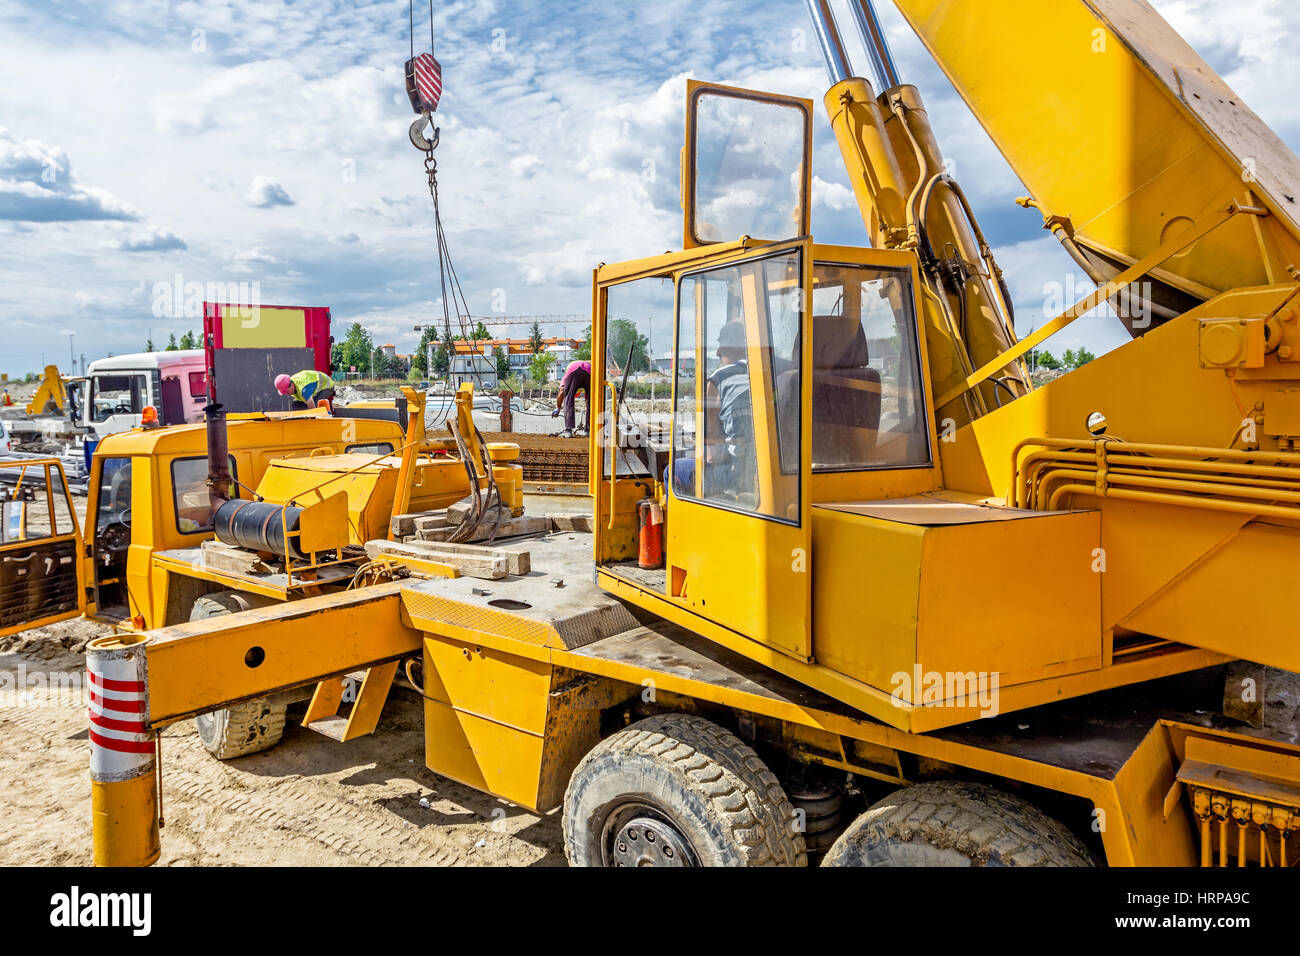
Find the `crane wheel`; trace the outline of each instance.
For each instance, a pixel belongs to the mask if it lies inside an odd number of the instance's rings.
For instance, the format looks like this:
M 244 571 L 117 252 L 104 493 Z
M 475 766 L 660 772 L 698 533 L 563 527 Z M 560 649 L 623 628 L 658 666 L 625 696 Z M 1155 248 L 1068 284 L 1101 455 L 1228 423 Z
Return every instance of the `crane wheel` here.
M 1028 802 L 985 784 L 962 781 L 939 781 L 908 786 L 875 803 L 842 834 L 829 851 L 821 865 L 837 867 L 936 866 L 1094 866 L 1094 860 L 1085 846 L 1064 826 Z
M 566 855 L 574 866 L 806 866 L 805 839 L 796 831 L 794 810 L 778 779 L 755 752 L 729 731 L 696 715 L 666 714 L 645 719 L 605 739 L 587 754 L 572 774 L 564 800 L 564 831 Z
M 227 760 L 269 749 L 281 740 L 285 728 L 287 704 L 284 698 L 260 698 L 196 716 L 195 723 L 201 741 L 206 749 L 220 760 Z M 204 620 L 236 613 L 274 602 L 254 596 L 227 591 L 207 595 L 196 600 L 191 612 L 190 621 Z

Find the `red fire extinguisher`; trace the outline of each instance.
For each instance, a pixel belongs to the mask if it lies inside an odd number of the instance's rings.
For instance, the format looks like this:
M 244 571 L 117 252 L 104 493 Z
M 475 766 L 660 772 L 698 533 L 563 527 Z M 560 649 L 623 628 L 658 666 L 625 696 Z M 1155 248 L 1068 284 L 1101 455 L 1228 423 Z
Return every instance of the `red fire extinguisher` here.
M 648 496 L 641 499 L 637 507 L 639 535 L 638 567 L 648 570 L 661 568 L 663 562 L 663 529 L 664 521 L 663 510 L 658 501 Z

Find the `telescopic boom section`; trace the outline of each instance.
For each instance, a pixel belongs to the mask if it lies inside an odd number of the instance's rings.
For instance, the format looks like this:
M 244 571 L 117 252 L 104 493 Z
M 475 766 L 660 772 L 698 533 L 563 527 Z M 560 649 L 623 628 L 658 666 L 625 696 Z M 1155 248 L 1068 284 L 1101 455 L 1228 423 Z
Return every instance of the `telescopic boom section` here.
M 1267 217 L 1240 216 L 1160 266 L 1111 302 L 1135 337 L 1228 290 L 1290 281 L 1286 266 L 1300 264 L 1300 160 L 1145 0 L 987 0 L 960 4 L 943 0 L 893 1 L 1032 195 L 1020 203 L 1040 210 L 1046 227 L 1097 284 L 1110 280 L 1179 236 L 1190 236 L 1232 204 L 1267 209 Z
M 871 0 L 851 2 L 855 23 L 881 93 L 865 78 L 855 76 L 834 16 L 827 0 L 809 0 L 808 4 L 833 84 L 824 100 L 865 225 L 874 246 L 916 250 L 922 262 L 927 289 L 926 328 L 931 375 L 936 395 L 956 395 L 936 412 L 962 425 L 1029 391 L 1026 371 L 1017 359 L 993 366 L 995 373 L 969 391 L 961 386 L 973 372 L 994 363 L 1017 342 L 1010 296 L 990 248 L 960 187 L 950 175 L 918 89 L 902 83 Z

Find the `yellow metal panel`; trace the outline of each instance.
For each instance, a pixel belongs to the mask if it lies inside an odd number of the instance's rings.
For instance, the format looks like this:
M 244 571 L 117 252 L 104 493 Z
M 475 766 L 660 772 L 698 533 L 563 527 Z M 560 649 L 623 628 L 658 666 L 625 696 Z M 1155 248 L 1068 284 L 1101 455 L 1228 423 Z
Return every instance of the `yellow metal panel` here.
M 403 624 L 400 598 L 401 582 L 390 582 L 355 591 L 312 597 L 213 619 L 176 625 L 151 632 L 146 651 L 148 659 L 150 722 L 167 723 L 240 700 L 249 699 L 418 652 L 420 645 L 419 633 Z
M 513 728 L 454 708 L 438 701 L 426 698 L 424 710 L 426 746 L 426 764 L 430 770 L 480 790 L 494 794 L 530 809 L 538 809 L 538 787 L 542 764 L 543 739 L 540 735 Z
M 1300 551 L 1295 528 L 1252 523 L 1194 563 L 1121 623 L 1128 628 L 1290 670 L 1300 671 L 1300 642 L 1296 641 L 1295 610 L 1290 600 L 1300 576 Z
M 1101 666 L 1100 574 L 1093 570 L 1094 553 L 1099 544 L 1100 520 L 1096 513 L 1056 514 L 928 526 L 818 508 L 814 528 L 814 655 L 819 662 L 913 705 L 944 706 L 954 686 L 960 695 L 972 695 L 971 675 L 996 695 L 1011 686 Z M 1008 562 L 1025 554 L 1034 556 L 1008 574 Z M 860 556 L 871 555 L 871 572 L 863 575 Z M 987 509 L 966 506 L 966 511 L 988 513 Z
M 1103 641 L 1100 626 L 1101 572 L 1094 570 L 1102 520 L 1097 512 L 1076 512 L 930 528 L 925 532 L 916 660 L 923 672 L 961 673 L 982 672 L 997 674 L 1002 688 L 1024 681 L 1100 667 Z
M 822 508 L 814 508 L 813 652 L 816 660 L 887 692 L 892 692 L 891 677 L 899 672 L 911 676 L 915 664 L 923 529 L 915 526 L 896 525 Z M 864 575 L 863 556 L 870 554 L 871 571 Z
M 222 345 L 226 348 L 241 348 L 302 347 L 306 346 L 306 332 L 305 313 L 303 309 L 257 306 L 245 308 L 231 308 L 232 314 L 222 316 Z
M 349 542 L 349 531 L 348 496 L 341 490 L 324 499 L 306 506 L 300 517 L 300 538 L 297 546 L 305 553 L 312 554 L 346 546 Z
M 424 643 L 425 655 L 424 688 L 426 697 L 505 725 L 537 734 L 544 730 L 551 673 L 550 665 L 478 645 L 467 645 L 427 636 Z

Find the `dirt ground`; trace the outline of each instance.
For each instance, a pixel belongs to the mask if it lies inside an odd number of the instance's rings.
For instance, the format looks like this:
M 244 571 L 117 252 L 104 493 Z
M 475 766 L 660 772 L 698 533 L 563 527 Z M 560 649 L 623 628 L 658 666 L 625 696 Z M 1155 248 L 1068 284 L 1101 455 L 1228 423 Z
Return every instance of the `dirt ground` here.
M 411 690 L 394 688 L 376 735 L 342 744 L 291 723 L 281 744 L 268 752 L 222 763 L 206 754 L 190 720 L 166 728 L 162 740 L 164 829 L 160 865 L 564 865 L 561 835 L 557 815 L 539 816 L 435 775 L 424 768 L 420 700 Z M 0 865 L 88 865 L 91 861 L 89 751 L 83 684 L 85 642 L 110 628 L 87 620 L 73 620 L 0 639 L 0 812 Z

